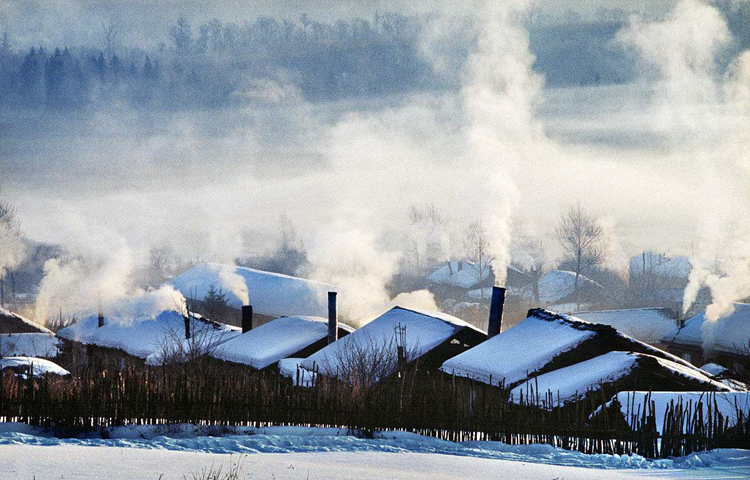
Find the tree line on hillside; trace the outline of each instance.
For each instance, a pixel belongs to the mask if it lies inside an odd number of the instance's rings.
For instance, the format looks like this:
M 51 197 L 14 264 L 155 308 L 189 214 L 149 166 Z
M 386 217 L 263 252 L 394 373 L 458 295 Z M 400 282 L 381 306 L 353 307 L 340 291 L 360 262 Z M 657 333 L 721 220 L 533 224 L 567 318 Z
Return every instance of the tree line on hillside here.
M 118 48 L 118 38 L 125 33 L 115 24 L 102 25 L 102 47 L 32 47 L 26 51 L 15 51 L 7 31 L 0 41 L 0 105 L 76 109 L 110 100 L 125 101 L 133 105 L 165 108 L 216 107 L 265 97 L 264 82 L 295 85 L 309 100 L 380 94 L 420 87 L 428 81 L 432 70 L 419 53 L 419 32 L 422 25 L 416 18 L 393 13 L 376 16 L 372 21 L 360 19 L 323 23 L 311 20 L 303 14 L 299 22 L 262 17 L 242 25 L 211 20 L 194 29 L 184 16 L 180 16 L 166 36 L 168 40 L 149 50 Z

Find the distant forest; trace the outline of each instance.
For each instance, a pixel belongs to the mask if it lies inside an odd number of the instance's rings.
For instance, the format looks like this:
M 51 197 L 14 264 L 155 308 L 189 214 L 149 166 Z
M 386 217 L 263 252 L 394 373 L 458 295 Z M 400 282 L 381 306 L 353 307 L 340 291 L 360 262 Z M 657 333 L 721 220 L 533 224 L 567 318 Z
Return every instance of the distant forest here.
M 102 44 L 88 47 L 35 47 L 22 51 L 14 48 L 12 36 L 0 32 L 0 107 L 12 108 L 82 109 L 119 102 L 136 107 L 176 109 L 221 107 L 277 99 L 287 93 L 282 89 L 290 85 L 308 101 L 320 101 L 455 87 L 460 78 L 456 71 L 437 71 L 419 43 L 432 18 L 385 12 L 370 20 L 360 19 L 322 23 L 303 15 L 296 21 L 262 17 L 242 25 L 211 20 L 194 28 L 182 15 L 164 36 L 165 41 L 148 50 L 118 46 L 127 33 L 115 24 L 102 25 Z M 627 20 L 627 14 L 621 10 L 602 11 L 595 21 L 584 21 L 572 14 L 559 24 L 539 15 L 529 18 L 531 47 L 536 59 L 535 69 L 544 75 L 549 86 L 621 83 L 633 79 L 636 70 L 633 59 L 613 42 L 615 34 Z M 750 47 L 750 2 L 722 1 L 714 2 L 722 9 L 740 48 Z M 439 47 L 441 54 L 463 59 L 473 39 L 465 38 Z

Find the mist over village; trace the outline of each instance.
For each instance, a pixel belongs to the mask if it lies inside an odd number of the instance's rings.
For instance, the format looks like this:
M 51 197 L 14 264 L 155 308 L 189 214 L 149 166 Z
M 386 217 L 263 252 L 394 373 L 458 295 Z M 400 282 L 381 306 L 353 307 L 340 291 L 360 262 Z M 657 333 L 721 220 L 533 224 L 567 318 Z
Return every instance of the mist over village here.
M 531 0 L 448 2 L 290 0 L 246 2 L 55 0 L 0 0 L 0 478 L 189 479 L 532 478 L 746 478 L 750 459 L 750 0 Z

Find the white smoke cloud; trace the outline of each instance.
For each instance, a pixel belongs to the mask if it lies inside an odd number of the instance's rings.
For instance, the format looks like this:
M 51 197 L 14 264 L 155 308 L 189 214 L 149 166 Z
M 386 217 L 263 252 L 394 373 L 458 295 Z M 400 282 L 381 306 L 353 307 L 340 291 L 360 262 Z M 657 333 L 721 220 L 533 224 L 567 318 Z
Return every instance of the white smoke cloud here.
M 652 68 L 657 81 L 653 102 L 657 106 L 655 121 L 672 141 L 672 149 L 679 154 L 682 167 L 692 171 L 697 182 L 695 196 L 705 192 L 703 215 L 702 237 L 698 250 L 691 258 L 692 269 L 684 295 L 683 308 L 686 313 L 696 299 L 701 286 L 706 286 L 711 290 L 712 300 L 706 311 L 706 317 L 712 321 L 732 312 L 732 303 L 750 294 L 750 250 L 745 239 L 747 234 L 736 222 L 744 217 L 750 202 L 749 195 L 733 194 L 750 185 L 740 172 L 747 167 L 749 97 L 744 83 L 749 79 L 748 52 L 740 54 L 724 79 L 720 78 L 716 71 L 717 59 L 732 39 L 726 22 L 717 9 L 705 2 L 696 0 L 681 0 L 664 21 L 645 22 L 635 17 L 629 26 L 617 35 L 622 43 L 635 49 L 645 66 Z M 717 261 L 724 259 L 724 272 L 717 269 Z
M 225 287 L 238 299 L 242 302 L 242 305 L 249 305 L 250 302 L 247 283 L 243 277 L 235 272 L 236 271 L 225 268 L 218 268 L 221 285 Z
M 498 283 L 503 283 L 506 270 L 511 261 L 510 254 L 512 214 L 519 201 L 519 193 L 510 176 L 520 165 L 538 155 L 546 142 L 541 126 L 534 117 L 534 109 L 540 98 L 544 80 L 532 70 L 534 58 L 530 51 L 528 34 L 521 22 L 530 2 L 526 1 L 486 2 L 477 12 L 477 19 L 480 25 L 476 50 L 469 56 L 464 71 L 464 79 L 461 94 L 466 114 L 466 137 L 467 147 L 464 169 L 470 172 L 481 172 L 482 180 L 474 191 L 480 203 L 479 213 L 486 222 L 491 237 L 490 242 L 494 258 L 493 267 Z

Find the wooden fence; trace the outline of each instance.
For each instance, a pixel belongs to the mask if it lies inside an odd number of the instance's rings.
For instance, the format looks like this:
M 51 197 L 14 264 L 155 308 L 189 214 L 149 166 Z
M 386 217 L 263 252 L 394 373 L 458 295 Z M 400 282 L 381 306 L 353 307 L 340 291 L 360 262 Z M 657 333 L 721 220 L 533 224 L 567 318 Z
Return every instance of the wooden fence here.
M 535 396 L 519 405 L 508 401 L 508 389 L 436 373 L 412 371 L 372 385 L 356 386 L 344 381 L 322 377 L 310 388 L 295 387 L 289 379 L 272 372 L 254 372 L 243 369 L 227 370 L 212 366 L 199 366 L 166 369 L 128 368 L 121 371 L 103 371 L 87 367 L 68 380 L 53 376 L 25 380 L 8 373 L 0 377 L 0 421 L 17 421 L 49 428 L 59 435 L 104 427 L 149 424 L 189 423 L 205 425 L 260 427 L 274 425 L 312 426 L 346 428 L 364 435 L 381 430 L 402 430 L 452 441 L 497 440 L 510 444 L 542 443 L 587 453 L 639 454 L 649 458 L 676 455 L 717 447 L 750 447 L 750 422 L 745 418 L 732 428 L 717 409 L 708 415 L 693 406 L 674 405 L 663 419 L 655 419 L 653 405 L 625 420 L 618 405 L 600 409 L 597 415 L 591 415 L 608 398 L 602 393 L 588 395 L 586 399 L 560 408 L 550 408 L 555 398 L 549 393 L 541 398 Z M 656 421 L 663 421 L 663 435 L 657 434 Z

